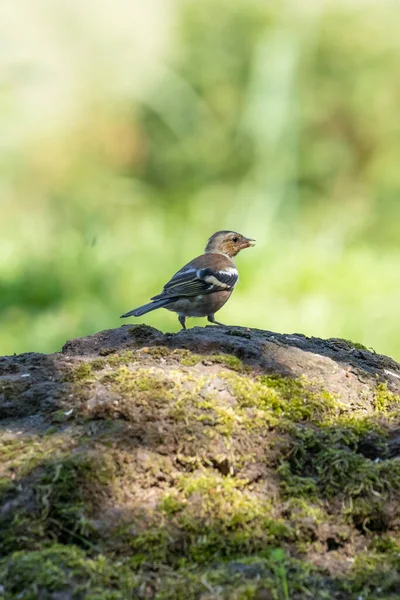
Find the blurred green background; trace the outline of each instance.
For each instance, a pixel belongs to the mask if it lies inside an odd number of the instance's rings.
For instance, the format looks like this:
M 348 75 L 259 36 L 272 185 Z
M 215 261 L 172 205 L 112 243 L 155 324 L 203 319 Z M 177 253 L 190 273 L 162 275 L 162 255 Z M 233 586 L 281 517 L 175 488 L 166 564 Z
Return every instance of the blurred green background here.
M 59 350 L 65 340 L 121 325 L 119 315 L 147 301 L 179 267 L 202 251 L 210 234 L 219 229 L 235 229 L 257 240 L 257 247 L 238 256 L 241 283 L 218 317 L 223 322 L 291 333 L 348 338 L 400 359 L 399 286 L 400 92 L 400 9 L 398 2 L 350 0 L 344 1 L 190 0 L 68 0 L 14 0 L 0 8 L 0 215 L 0 353 Z M 176 316 L 162 309 L 137 320 L 171 332 L 179 329 Z M 188 325 L 205 324 L 204 320 L 190 320 Z

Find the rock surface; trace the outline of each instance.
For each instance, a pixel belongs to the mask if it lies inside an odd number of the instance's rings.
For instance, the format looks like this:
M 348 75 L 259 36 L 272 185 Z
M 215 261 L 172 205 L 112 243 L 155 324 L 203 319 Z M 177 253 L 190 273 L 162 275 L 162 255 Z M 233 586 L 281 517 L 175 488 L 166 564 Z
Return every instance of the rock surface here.
M 198 327 L 175 334 L 164 334 L 148 326 L 126 326 L 67 342 L 60 353 L 51 355 L 29 354 L 0 358 L 0 598 L 96 600 L 142 599 L 201 600 L 399 598 L 400 594 L 400 440 L 400 364 L 359 345 L 340 339 L 323 340 L 243 328 Z

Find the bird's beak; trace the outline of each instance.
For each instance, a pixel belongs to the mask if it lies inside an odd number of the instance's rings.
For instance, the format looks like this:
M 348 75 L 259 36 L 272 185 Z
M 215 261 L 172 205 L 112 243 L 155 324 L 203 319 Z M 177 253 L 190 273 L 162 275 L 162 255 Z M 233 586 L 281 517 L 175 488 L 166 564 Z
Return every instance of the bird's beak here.
M 241 243 L 241 249 L 243 249 L 255 246 L 255 240 L 250 238 L 244 238 L 242 242 Z

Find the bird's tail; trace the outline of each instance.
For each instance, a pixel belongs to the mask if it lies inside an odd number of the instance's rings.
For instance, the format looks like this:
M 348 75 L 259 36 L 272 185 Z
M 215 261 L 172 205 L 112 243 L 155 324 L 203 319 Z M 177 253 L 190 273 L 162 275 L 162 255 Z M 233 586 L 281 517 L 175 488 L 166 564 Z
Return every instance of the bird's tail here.
M 122 315 L 120 318 L 126 318 L 132 316 L 138 317 L 157 309 L 165 306 L 169 304 L 174 301 L 174 299 L 168 298 L 164 298 L 154 301 L 150 302 L 144 305 L 130 311 Z

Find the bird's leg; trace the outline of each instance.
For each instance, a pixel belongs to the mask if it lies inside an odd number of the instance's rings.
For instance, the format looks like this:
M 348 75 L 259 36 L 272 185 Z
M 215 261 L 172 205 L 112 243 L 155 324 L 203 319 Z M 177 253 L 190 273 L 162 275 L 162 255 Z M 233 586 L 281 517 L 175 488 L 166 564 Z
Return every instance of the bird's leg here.
M 207 320 L 213 324 L 220 326 L 226 327 L 226 325 L 221 323 L 221 322 L 216 321 L 215 318 L 214 314 L 211 314 L 207 316 Z
M 182 328 L 186 330 L 186 326 L 185 323 L 186 317 L 182 315 L 179 315 L 178 318 L 179 321 L 182 327 Z

